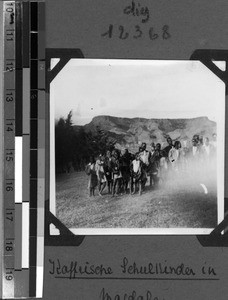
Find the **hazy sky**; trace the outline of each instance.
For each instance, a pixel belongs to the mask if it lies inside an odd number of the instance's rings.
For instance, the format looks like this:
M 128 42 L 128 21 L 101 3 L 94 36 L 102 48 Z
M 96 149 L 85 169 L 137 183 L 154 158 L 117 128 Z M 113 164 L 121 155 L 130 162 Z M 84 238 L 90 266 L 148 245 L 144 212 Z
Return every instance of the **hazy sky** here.
M 79 125 L 83 125 L 90 122 L 94 116 L 101 115 L 108 115 L 120 117 L 169 118 L 184 118 L 202 116 L 207 116 L 212 120 L 217 121 L 222 109 L 224 109 L 225 87 L 223 82 L 201 63 L 196 61 L 159 61 L 137 60 L 98 60 L 72 59 L 57 76 L 51 84 L 51 103 L 55 105 L 55 117 L 66 116 L 71 109 L 73 110 L 73 123 Z M 221 61 L 220 66 L 224 68 L 224 64 Z M 52 65 L 56 63 L 54 58 Z

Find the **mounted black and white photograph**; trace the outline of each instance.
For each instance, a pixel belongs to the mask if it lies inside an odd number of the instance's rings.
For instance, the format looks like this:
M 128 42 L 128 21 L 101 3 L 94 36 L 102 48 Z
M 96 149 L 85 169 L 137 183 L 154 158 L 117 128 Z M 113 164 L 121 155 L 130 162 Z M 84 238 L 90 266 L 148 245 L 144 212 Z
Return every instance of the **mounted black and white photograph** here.
M 84 59 L 71 59 L 51 83 L 50 92 L 50 211 L 68 228 L 75 234 L 209 234 L 224 217 L 224 143 L 225 121 L 225 84 L 200 61 L 183 61 Z M 214 62 L 219 68 L 224 69 L 225 62 Z M 59 62 L 57 58 L 51 60 L 51 69 Z

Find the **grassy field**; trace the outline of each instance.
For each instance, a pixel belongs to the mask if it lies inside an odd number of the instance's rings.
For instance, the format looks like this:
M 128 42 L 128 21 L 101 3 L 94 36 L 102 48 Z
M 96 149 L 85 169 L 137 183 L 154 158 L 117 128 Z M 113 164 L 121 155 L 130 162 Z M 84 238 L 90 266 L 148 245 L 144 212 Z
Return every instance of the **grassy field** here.
M 198 182 L 189 187 L 183 179 L 177 186 L 170 181 L 166 186 L 162 186 L 156 190 L 150 190 L 147 185 L 141 197 L 137 194 L 133 195 L 122 195 L 115 197 L 108 195 L 106 188 L 102 197 L 98 196 L 98 190 L 95 191 L 95 197 L 89 197 L 88 184 L 88 176 L 83 172 L 76 172 L 74 173 L 61 175 L 57 177 L 56 184 L 56 205 L 57 217 L 69 228 L 159 228 L 157 227 L 166 228 L 212 228 L 216 226 L 217 220 L 217 204 L 216 193 L 209 190 L 208 194 L 205 194 L 203 189 Z

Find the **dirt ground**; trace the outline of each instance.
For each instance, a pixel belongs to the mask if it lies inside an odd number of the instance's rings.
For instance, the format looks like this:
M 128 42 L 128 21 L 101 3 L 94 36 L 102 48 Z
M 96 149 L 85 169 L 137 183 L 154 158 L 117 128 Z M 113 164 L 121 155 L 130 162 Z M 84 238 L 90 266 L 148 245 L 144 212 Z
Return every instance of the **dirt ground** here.
M 98 196 L 98 190 L 95 191 L 95 197 L 89 197 L 88 184 L 88 176 L 83 172 L 76 172 L 74 173 L 61 175 L 57 177 L 56 184 L 56 205 L 57 217 L 69 228 L 159 228 L 212 228 L 216 226 L 217 222 L 217 200 L 216 193 L 209 189 L 207 195 L 198 181 L 187 185 L 185 180 L 180 178 L 178 187 L 171 182 L 162 185 L 157 189 L 151 189 L 147 185 L 141 197 L 137 194 L 133 195 L 120 195 L 116 197 L 107 194 L 106 188 L 103 196 Z

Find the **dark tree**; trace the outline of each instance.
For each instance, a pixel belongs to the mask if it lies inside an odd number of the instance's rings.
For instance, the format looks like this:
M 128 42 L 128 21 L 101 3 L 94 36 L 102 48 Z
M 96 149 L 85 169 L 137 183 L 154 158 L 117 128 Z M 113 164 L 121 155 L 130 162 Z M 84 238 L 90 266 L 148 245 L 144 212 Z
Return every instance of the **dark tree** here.
M 72 123 L 72 111 L 70 111 L 66 119 L 62 118 L 59 119 L 55 127 L 55 148 L 56 164 L 56 168 L 57 172 L 64 172 L 68 171 L 69 172 L 70 165 L 72 161 L 73 157 L 73 146 L 72 141 L 74 134 Z
M 69 172 L 70 168 L 73 167 L 75 171 L 80 171 L 85 169 L 85 167 L 89 160 L 90 156 L 96 157 L 100 154 L 105 154 L 107 150 L 112 151 L 116 142 L 114 139 L 110 138 L 109 134 L 100 128 L 96 127 L 95 131 L 86 132 L 83 127 L 79 128 L 74 128 L 72 120 L 72 111 L 70 111 L 66 119 L 60 118 L 57 122 L 55 128 L 55 143 L 56 165 L 56 172 L 59 173 L 65 172 Z

